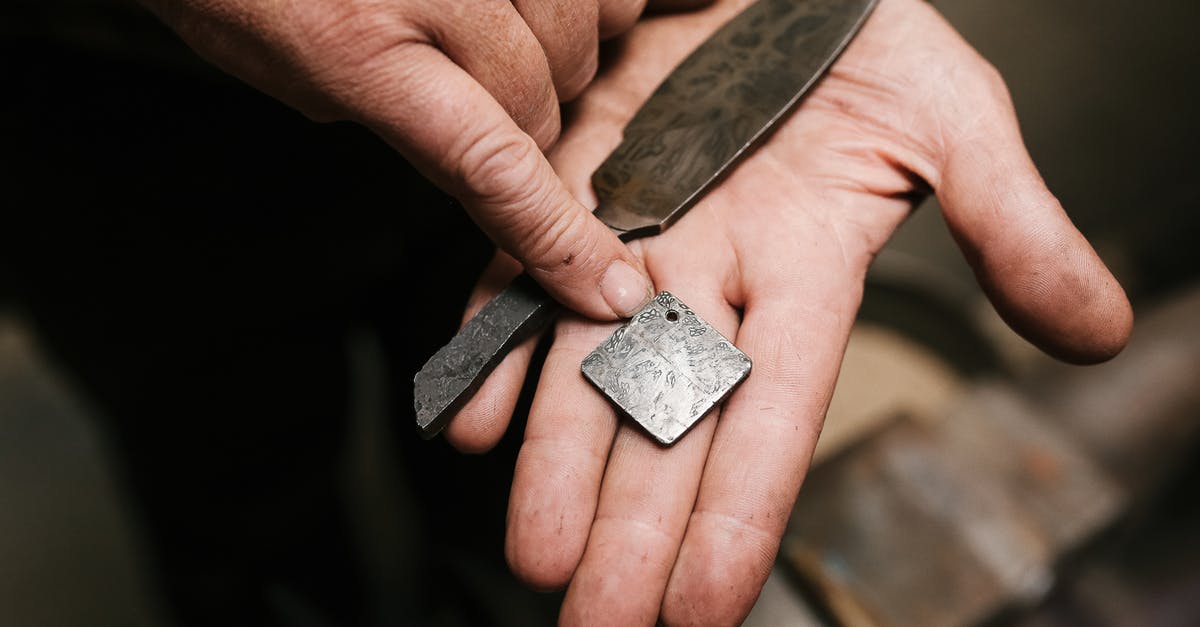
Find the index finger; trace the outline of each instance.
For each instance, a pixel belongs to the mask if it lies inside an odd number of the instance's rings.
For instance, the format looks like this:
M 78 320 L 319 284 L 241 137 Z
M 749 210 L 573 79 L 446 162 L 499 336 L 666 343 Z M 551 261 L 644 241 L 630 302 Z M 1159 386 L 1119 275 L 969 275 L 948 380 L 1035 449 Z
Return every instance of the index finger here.
M 482 85 L 438 50 L 422 43 L 404 46 L 378 60 L 382 70 L 371 73 L 376 83 L 359 88 L 372 95 L 358 104 L 357 117 L 390 142 L 428 177 L 460 199 L 471 216 L 498 246 L 518 259 L 528 273 L 558 301 L 593 319 L 614 319 L 635 311 L 652 296 L 652 286 L 639 260 L 617 237 L 570 194 L 532 137 L 526 134 Z

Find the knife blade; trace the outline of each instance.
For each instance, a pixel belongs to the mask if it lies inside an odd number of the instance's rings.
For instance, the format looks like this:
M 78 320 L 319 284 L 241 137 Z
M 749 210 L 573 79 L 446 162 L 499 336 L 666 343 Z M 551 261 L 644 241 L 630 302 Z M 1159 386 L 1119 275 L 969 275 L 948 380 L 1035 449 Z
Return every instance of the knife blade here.
M 672 71 L 625 127 L 621 143 L 593 174 L 591 181 L 599 202 L 594 214 L 624 241 L 657 234 L 677 220 L 791 111 L 831 65 L 867 19 L 878 0 L 759 0 L 725 24 Z M 467 401 L 510 350 L 545 327 L 558 314 L 559 306 L 527 275 L 523 275 L 483 307 L 414 377 L 414 405 L 417 425 L 424 438 L 434 437 Z

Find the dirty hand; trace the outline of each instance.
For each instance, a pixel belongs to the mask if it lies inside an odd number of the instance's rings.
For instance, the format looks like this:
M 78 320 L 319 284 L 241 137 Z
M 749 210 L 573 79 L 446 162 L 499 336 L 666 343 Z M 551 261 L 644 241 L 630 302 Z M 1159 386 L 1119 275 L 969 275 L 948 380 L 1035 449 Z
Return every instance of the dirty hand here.
M 1020 138 L 1014 111 L 1001 79 L 928 4 L 919 0 L 881 0 L 876 12 L 827 77 L 788 121 L 734 173 L 665 234 L 632 244 L 659 288 L 673 292 L 752 357 L 755 370 L 718 413 L 707 417 L 671 448 L 663 448 L 626 420 L 580 375 L 580 362 L 615 326 L 567 316 L 558 324 L 533 403 L 513 482 L 508 519 L 507 555 L 514 572 L 534 587 L 569 586 L 560 619 L 570 625 L 706 624 L 735 624 L 747 614 L 771 568 L 785 525 L 813 453 L 858 306 L 868 265 L 927 188 L 937 194 L 952 232 L 995 307 L 1014 329 L 1055 356 L 1074 362 L 1097 362 L 1115 355 L 1128 339 L 1133 315 L 1118 284 L 1042 182 Z M 632 30 L 619 56 L 577 103 L 577 117 L 551 154 L 551 162 L 578 198 L 592 198 L 587 176 L 618 142 L 623 124 L 677 61 L 748 0 L 727 0 L 699 14 L 650 19 Z M 447 439 L 463 450 L 490 448 L 506 428 L 532 348 L 528 344 L 509 356 L 447 430 Z M 476 292 L 476 306 L 496 292 L 515 267 L 501 255 Z
M 558 300 L 585 315 L 610 320 L 643 304 L 651 288 L 640 261 L 569 194 L 540 151 L 555 142 L 560 130 L 558 103 L 578 96 L 596 70 L 598 40 L 626 30 L 641 15 L 645 0 L 142 0 L 199 53 L 226 70 L 318 120 L 354 120 L 371 128 L 442 188 L 455 195 L 499 247 L 515 256 Z M 697 0 L 656 0 L 660 8 L 682 8 L 705 3 Z

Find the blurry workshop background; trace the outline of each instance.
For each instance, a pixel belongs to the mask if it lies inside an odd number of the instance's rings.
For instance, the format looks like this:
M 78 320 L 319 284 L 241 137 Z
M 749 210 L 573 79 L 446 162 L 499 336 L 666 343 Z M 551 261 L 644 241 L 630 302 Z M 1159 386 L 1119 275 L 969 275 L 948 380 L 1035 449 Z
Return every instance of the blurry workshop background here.
M 1127 288 L 1139 317 L 1127 352 L 1105 366 L 1081 369 L 1055 364 L 1009 333 L 991 312 L 930 202 L 915 214 L 872 270 L 861 319 L 855 331 L 813 472 L 800 498 L 776 570 L 748 625 L 1200 625 L 1200 455 L 1200 245 L 1200 180 L 1197 176 L 1200 4 L 1192 2 L 970 0 L 934 2 L 1008 79 L 1030 150 L 1051 187 Z M 46 262 L 67 274 L 88 273 L 91 229 L 107 227 L 101 203 L 82 226 L 17 216 L 43 210 L 39 198 L 114 199 L 113 190 L 74 190 L 71 171 L 108 150 L 119 160 L 130 143 L 162 149 L 175 134 L 232 142 L 247 119 L 285 134 L 313 125 L 208 70 L 147 18 L 119 3 L 15 2 L 0 10 L 0 42 L 7 93 L 0 106 L 4 143 L 3 188 L 18 191 L 6 204 L 0 259 L 0 625 L 169 625 L 170 620 L 125 469 L 88 384 L 42 334 L 44 303 L 70 303 L 70 283 L 40 283 Z M 346 511 L 374 624 L 407 624 L 413 617 L 405 587 L 428 573 L 405 571 L 405 560 L 423 550 L 412 511 L 429 505 L 427 482 L 394 454 L 416 435 L 387 417 L 391 382 L 404 382 L 412 372 L 385 374 L 378 332 L 353 328 L 338 348 L 348 364 L 349 430 L 340 455 Z M 443 608 L 424 617 L 429 624 L 527 624 L 551 620 L 556 599 L 520 592 L 494 557 L 476 557 L 467 543 L 444 546 Z M 263 590 L 282 625 L 338 624 L 293 589 Z M 343 200 L 363 224 L 398 203 L 379 175 Z M 182 121 L 155 107 L 179 106 L 189 89 L 160 83 L 209 84 L 226 99 Z M 394 166 L 360 132 L 338 128 L 304 131 L 386 167 Z M 482 543 L 498 551 L 506 489 L 502 478 L 479 488 L 491 491 Z M 125 137 L 104 128 L 122 115 L 157 127 L 163 138 Z M 319 251 L 322 260 L 362 254 L 353 237 L 341 237 L 337 249 Z M 283 209 L 243 221 L 269 236 Z M 477 482 L 484 465 L 464 459 L 458 481 Z M 269 151 L 234 164 L 252 172 Z M 419 360 L 441 336 L 411 347 Z M 225 216 L 206 229 L 247 226 Z M 222 191 L 173 190 L 213 200 Z M 146 102 L 174 89 L 177 100 Z M 153 221 L 132 238 L 156 233 Z M 281 174 L 263 184 L 288 184 Z M 310 231 L 326 228 L 317 215 Z

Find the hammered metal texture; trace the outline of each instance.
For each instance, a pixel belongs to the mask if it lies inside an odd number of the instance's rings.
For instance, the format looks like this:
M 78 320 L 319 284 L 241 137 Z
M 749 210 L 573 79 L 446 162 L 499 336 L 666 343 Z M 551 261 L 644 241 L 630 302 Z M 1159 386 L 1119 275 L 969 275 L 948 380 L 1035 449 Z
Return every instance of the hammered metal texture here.
M 420 433 L 427 438 L 435 436 L 465 404 L 512 347 L 535 335 L 559 310 L 557 303 L 528 275 L 521 275 L 497 297 L 487 303 L 454 337 L 449 343 L 432 356 L 414 378 L 414 408 Z
M 663 291 L 584 359 L 582 373 L 622 410 L 645 428 L 656 440 L 665 445 L 672 444 L 712 408 L 723 400 L 751 371 L 751 360 L 731 342 L 670 293 Z

